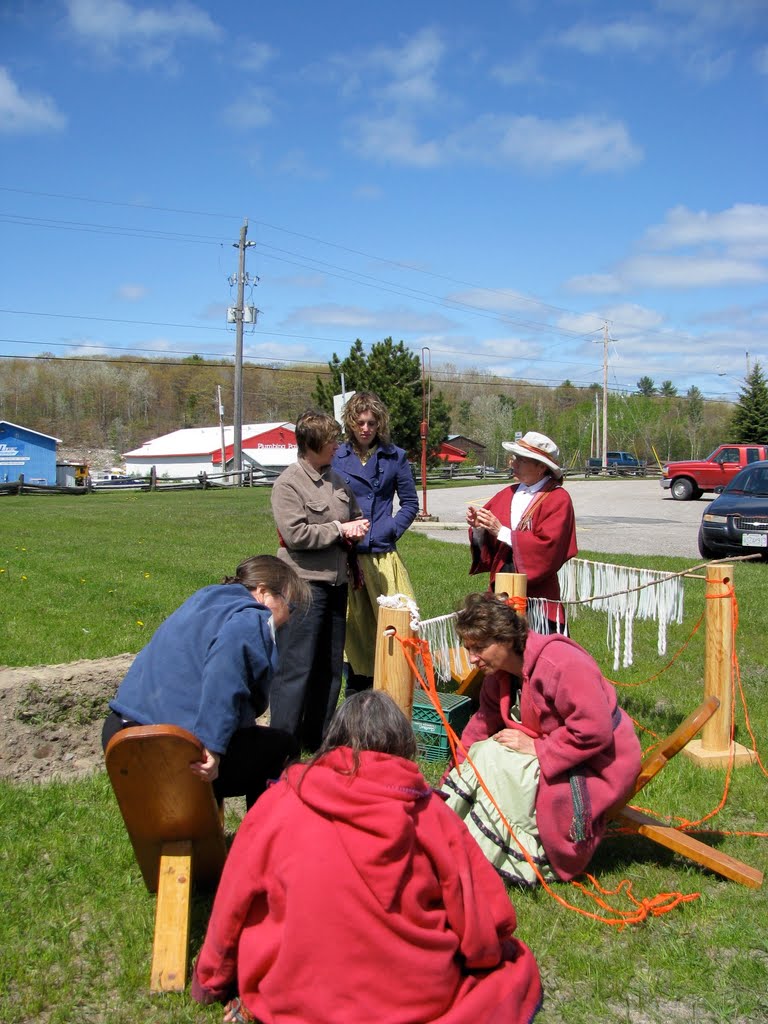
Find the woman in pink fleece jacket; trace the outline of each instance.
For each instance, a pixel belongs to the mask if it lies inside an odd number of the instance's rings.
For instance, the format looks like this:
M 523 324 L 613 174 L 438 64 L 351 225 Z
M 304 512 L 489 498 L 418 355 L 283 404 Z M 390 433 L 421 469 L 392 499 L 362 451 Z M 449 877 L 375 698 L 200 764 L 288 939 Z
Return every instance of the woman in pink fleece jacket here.
M 228 1001 L 225 1021 L 257 1020 L 267 1024 L 354 1024 L 371 1019 L 379 1024 L 525 1024 L 533 1018 L 542 1000 L 539 973 L 530 949 L 513 935 L 517 920 L 504 887 L 460 821 L 431 790 L 414 763 L 415 743 L 410 723 L 389 697 L 380 691 L 364 691 L 347 700 L 336 713 L 319 753 L 307 764 L 293 766 L 259 800 L 240 827 L 225 866 L 205 941 L 193 972 L 192 994 L 199 1002 Z
M 589 653 L 562 634 L 543 635 L 528 631 L 526 619 L 493 594 L 469 594 L 457 618 L 457 630 L 473 664 L 485 670 L 479 709 L 466 725 L 461 738 L 477 771 L 466 761 L 451 771 L 442 785 L 449 805 L 466 821 L 470 831 L 505 880 L 529 885 L 538 882 L 532 861 L 543 878 L 569 880 L 585 869 L 605 831 L 608 811 L 628 798 L 640 769 L 641 749 L 631 721 L 618 705 L 615 691 Z M 514 831 L 513 838 L 477 779 L 480 774 Z

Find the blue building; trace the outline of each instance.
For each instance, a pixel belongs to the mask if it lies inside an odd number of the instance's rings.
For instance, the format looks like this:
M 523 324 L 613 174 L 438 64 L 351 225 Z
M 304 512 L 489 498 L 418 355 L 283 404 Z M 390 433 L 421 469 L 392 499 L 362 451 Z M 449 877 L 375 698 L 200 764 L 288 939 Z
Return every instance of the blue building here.
M 52 485 L 57 483 L 56 457 L 56 447 L 60 440 L 56 438 L 5 420 L 0 420 L 0 482 L 11 482 L 16 480 L 23 474 L 25 482 Z

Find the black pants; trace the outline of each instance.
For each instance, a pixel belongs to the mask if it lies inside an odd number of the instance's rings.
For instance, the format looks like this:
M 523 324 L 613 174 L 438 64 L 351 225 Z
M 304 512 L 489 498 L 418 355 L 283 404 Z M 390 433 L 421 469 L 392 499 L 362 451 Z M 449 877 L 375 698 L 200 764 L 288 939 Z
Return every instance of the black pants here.
M 278 633 L 280 667 L 270 686 L 270 719 L 274 726 L 294 735 L 304 749 L 314 752 L 319 746 L 336 707 L 340 693 L 346 621 L 347 586 L 311 582 L 312 605 L 305 615 L 295 614 Z
M 231 737 L 226 751 L 220 758 L 218 778 L 213 782 L 214 793 L 219 804 L 225 797 L 244 796 L 249 809 L 265 789 L 269 781 L 279 777 L 284 767 L 299 755 L 298 744 L 288 732 L 274 728 L 255 725 L 236 731 Z M 113 735 L 125 728 L 136 726 L 137 722 L 125 722 L 118 713 L 112 712 L 105 720 L 102 732 L 102 745 L 104 749 Z

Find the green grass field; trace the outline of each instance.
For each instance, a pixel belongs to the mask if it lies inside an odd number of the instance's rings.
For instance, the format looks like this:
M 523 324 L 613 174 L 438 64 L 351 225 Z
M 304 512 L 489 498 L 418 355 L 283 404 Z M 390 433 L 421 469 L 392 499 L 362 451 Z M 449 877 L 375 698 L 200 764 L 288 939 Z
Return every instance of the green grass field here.
M 196 588 L 218 580 L 248 554 L 275 551 L 275 536 L 266 489 L 149 494 L 102 493 L 78 498 L 46 497 L 0 498 L 0 663 L 11 665 L 64 662 L 139 650 L 162 619 Z M 82 781 L 34 786 L 0 785 L 0 1016 L 1 1022 L 185 1022 L 221 1020 L 221 1007 L 200 1008 L 185 995 L 150 998 L 147 991 L 154 901 L 145 891 L 104 773 Z M 638 900 L 664 892 L 700 893 L 700 898 L 622 933 L 563 909 L 544 892 L 513 892 L 519 935 L 533 947 L 543 974 L 546 1000 L 540 1024 L 695 1022 L 768 1022 L 768 943 L 766 889 L 755 892 L 713 876 L 645 841 L 622 837 L 605 840 L 591 868 L 607 890 L 628 879 Z M 768 765 L 768 671 L 765 664 L 766 566 L 740 564 L 735 573 L 739 612 L 737 650 L 752 724 L 764 762 Z M 657 733 L 668 733 L 703 697 L 704 633 L 701 629 L 672 668 L 650 683 L 620 692 L 623 706 Z M 423 619 L 455 609 L 467 591 L 485 588 L 486 579 L 467 577 L 467 549 L 408 534 L 399 547 L 411 573 Z M 698 818 L 719 804 L 726 772 L 700 769 L 681 755 L 644 791 L 641 803 L 656 813 Z M 635 625 L 635 666 L 613 674 L 604 617 L 587 613 L 576 618 L 571 632 L 618 682 L 639 682 L 660 671 L 653 623 Z M 724 808 L 709 826 L 724 832 L 767 832 L 768 781 L 756 765 L 735 771 Z M 767 839 L 723 833 L 706 840 L 763 871 L 768 870 Z M 668 660 L 687 638 L 704 607 L 703 581 L 686 580 L 686 622 L 670 630 Z M 683 559 L 594 557 L 679 572 L 688 565 Z M 209 903 L 198 897 L 194 906 L 193 951 L 202 940 Z M 561 897 L 586 906 L 570 886 L 557 885 Z M 749 744 L 741 712 L 737 710 L 738 739 Z

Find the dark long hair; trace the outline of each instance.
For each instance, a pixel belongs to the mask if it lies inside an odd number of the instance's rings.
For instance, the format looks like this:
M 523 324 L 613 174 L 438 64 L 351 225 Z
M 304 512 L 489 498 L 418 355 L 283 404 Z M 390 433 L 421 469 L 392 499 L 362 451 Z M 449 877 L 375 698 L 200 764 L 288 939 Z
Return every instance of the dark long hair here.
M 366 690 L 350 696 L 336 710 L 320 748 L 307 764 L 307 771 L 330 752 L 340 747 L 350 748 L 353 756 L 352 775 L 359 769 L 360 755 L 363 751 L 375 751 L 412 760 L 416 760 L 417 746 L 411 723 L 392 698 L 382 690 Z
M 273 555 L 255 555 L 245 559 L 237 567 L 233 576 L 225 576 L 221 583 L 228 584 L 240 583 L 249 590 L 256 590 L 260 585 L 272 594 L 281 596 L 301 611 L 306 611 L 311 604 L 311 590 L 308 584 L 300 578 L 292 566 Z

